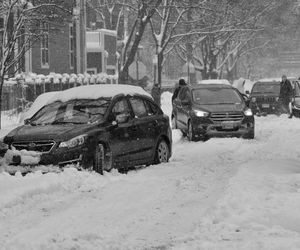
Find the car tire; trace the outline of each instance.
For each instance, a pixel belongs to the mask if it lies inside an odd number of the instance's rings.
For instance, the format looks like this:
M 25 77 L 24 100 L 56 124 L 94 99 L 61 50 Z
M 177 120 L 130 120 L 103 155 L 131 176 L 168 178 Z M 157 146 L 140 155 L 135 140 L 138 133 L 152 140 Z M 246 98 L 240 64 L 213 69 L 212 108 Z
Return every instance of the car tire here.
M 107 158 L 106 153 L 107 153 L 105 148 L 103 144 L 98 144 L 95 149 L 94 157 L 93 162 L 93 170 L 98 173 L 102 175 L 104 174 L 104 171 L 110 171 L 112 168 L 112 162 L 111 155 L 106 159 Z
M 189 141 L 196 141 L 196 139 L 193 126 L 191 122 L 189 120 L 188 125 L 187 137 Z
M 174 115 L 172 115 L 171 123 L 172 129 L 177 129 L 178 127 L 177 128 L 177 123 L 176 119 Z
M 170 155 L 170 151 L 169 147 L 167 143 L 164 139 L 160 139 L 157 145 L 155 152 L 154 164 L 156 164 L 165 163 L 169 161 Z
M 249 132 L 242 137 L 245 139 L 254 139 L 255 135 L 255 134 L 254 130 L 253 130 Z

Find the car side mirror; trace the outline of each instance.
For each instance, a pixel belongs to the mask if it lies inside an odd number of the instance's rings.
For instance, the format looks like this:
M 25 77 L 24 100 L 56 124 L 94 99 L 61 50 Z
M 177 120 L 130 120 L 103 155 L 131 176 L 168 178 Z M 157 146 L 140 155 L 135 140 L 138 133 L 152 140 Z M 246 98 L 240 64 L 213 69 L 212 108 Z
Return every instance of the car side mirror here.
M 24 120 L 24 124 L 26 125 L 30 124 L 30 119 L 28 118 Z
M 118 114 L 116 117 L 116 122 L 119 124 L 125 123 L 129 121 L 130 115 L 125 113 L 121 113 L 123 114 Z

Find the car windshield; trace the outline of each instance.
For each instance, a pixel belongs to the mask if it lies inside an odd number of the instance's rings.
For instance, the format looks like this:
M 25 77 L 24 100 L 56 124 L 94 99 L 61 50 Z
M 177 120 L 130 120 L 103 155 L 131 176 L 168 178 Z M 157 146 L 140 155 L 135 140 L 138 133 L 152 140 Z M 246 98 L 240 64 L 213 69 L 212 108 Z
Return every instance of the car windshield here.
M 253 86 L 252 93 L 264 93 L 279 94 L 280 90 L 280 84 L 278 83 L 268 82 L 270 83 L 257 83 Z
M 210 88 L 208 89 L 198 89 L 193 91 L 193 99 L 196 103 L 201 104 L 211 105 L 216 104 L 241 104 L 242 100 L 239 94 L 234 89 L 228 88 Z
M 60 124 L 70 123 L 75 124 L 87 124 L 96 122 L 103 119 L 104 114 L 105 114 L 110 102 L 108 99 L 100 99 L 96 100 L 74 100 L 66 102 L 55 102 L 51 104 L 47 105 L 38 111 L 30 120 L 30 124 L 33 125 Z

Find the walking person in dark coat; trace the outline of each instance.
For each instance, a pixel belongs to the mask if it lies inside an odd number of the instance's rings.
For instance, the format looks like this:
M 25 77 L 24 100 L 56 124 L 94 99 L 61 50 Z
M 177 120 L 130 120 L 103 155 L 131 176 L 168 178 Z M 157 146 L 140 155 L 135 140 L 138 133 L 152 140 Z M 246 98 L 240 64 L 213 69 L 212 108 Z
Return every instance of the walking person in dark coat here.
M 175 88 L 172 98 L 172 104 L 173 102 L 177 97 L 181 88 L 187 85 L 184 79 L 180 79 L 179 82 L 179 86 Z
M 293 93 L 293 88 L 291 82 L 287 79 L 286 75 L 282 75 L 282 80 L 280 84 L 280 92 L 279 96 L 280 108 L 282 113 L 287 113 L 290 115 L 287 117 L 292 118 L 292 115 L 289 108 L 289 104 L 290 104 Z

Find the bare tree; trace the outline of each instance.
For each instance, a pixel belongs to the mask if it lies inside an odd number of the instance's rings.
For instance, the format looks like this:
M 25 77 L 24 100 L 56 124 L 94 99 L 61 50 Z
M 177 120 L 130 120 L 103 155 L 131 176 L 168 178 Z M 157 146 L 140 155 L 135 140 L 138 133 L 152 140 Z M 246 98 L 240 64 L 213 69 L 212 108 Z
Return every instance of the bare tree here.
M 127 1 L 121 0 L 88 0 L 88 4 L 94 8 L 103 21 L 106 28 L 116 30 L 118 35 L 119 43 L 121 43 L 121 54 L 119 74 L 119 82 L 124 83 L 129 83 L 128 75 L 129 67 L 133 62 L 147 26 L 150 20 L 154 14 L 157 7 L 161 5 L 162 0 L 131 0 Z M 123 23 L 123 26 L 120 24 Z
M 222 1 L 212 1 L 207 1 L 201 10 L 193 14 L 193 19 L 198 21 L 193 23 L 193 27 L 190 31 L 189 40 L 192 41 L 193 53 L 192 57 L 196 64 L 196 70 L 200 71 L 203 79 L 215 77 L 215 75 L 222 76 L 225 72 L 228 78 L 233 78 L 237 63 L 240 57 L 246 54 L 247 52 L 266 45 L 265 41 L 252 47 L 254 41 L 265 29 L 262 19 L 269 11 L 277 7 L 277 4 L 270 0 L 258 1 L 250 1 L 245 0 L 235 1 L 226 0 Z M 183 62 L 187 62 L 190 52 L 185 44 L 177 44 L 175 51 Z
M 71 14 L 72 5 L 63 1 L 48 0 L 42 1 L 36 0 L 34 6 L 29 0 L 2 0 L 0 4 L 0 14 L 2 25 L 0 28 L 0 112 L 2 109 L 2 94 L 5 76 L 14 75 L 22 65 L 22 60 L 27 50 L 31 48 L 35 43 L 48 34 L 49 28 L 57 29 L 59 28 L 58 24 L 65 20 L 66 13 Z M 0 127 L 1 125 L 1 114 L 0 116 Z

